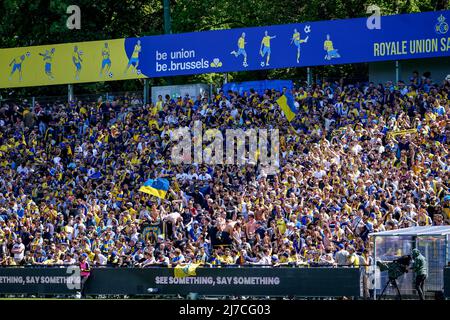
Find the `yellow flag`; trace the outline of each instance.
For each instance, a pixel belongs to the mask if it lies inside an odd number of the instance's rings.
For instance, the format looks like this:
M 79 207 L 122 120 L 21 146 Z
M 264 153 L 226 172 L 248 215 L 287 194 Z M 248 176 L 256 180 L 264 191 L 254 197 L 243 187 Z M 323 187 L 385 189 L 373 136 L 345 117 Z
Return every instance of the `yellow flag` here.
M 197 267 L 201 264 L 197 264 L 191 263 L 190 264 L 182 266 L 183 265 L 177 265 L 174 269 L 174 277 L 177 278 L 182 278 L 192 276 L 196 276 L 196 271 Z

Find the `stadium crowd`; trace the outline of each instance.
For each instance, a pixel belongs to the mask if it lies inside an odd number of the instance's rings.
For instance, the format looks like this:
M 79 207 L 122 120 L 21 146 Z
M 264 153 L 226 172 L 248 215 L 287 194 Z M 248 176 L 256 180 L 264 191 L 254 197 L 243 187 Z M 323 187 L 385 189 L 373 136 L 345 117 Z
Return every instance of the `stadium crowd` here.
M 371 232 L 414 226 L 450 224 L 450 166 L 448 144 L 450 104 L 450 78 L 437 83 L 416 73 L 408 82 L 348 85 L 341 82 L 329 82 L 294 88 L 293 93 L 298 109 L 297 117 L 289 124 L 276 102 L 281 93 L 274 91 L 237 93 L 221 91 L 213 97 L 159 97 L 155 104 L 145 105 L 127 96 L 108 101 L 78 101 L 66 104 L 6 103 L 0 109 L 0 265 L 45 265 L 76 264 L 81 257 L 87 257 L 91 265 L 106 265 L 122 267 L 160 265 L 173 266 L 190 262 L 213 265 L 249 264 L 270 265 L 339 265 L 356 266 L 369 264 L 372 246 L 368 236 Z M 259 165 L 213 165 L 197 164 L 173 165 L 171 161 L 171 134 L 176 127 L 192 126 L 194 120 L 201 120 L 206 128 L 278 128 L 280 132 L 280 166 L 278 174 L 265 173 Z M 164 177 L 170 181 L 170 188 L 165 200 L 137 191 L 147 178 Z

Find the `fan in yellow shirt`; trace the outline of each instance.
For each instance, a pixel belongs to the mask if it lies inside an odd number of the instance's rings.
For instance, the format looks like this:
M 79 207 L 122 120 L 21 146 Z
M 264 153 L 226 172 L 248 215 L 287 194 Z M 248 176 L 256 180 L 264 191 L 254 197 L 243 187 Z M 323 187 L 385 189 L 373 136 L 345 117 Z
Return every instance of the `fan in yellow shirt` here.
M 235 263 L 235 259 L 231 256 L 231 250 L 228 248 L 226 248 L 224 254 L 225 255 L 220 256 L 219 259 L 223 264 L 233 264 Z
M 151 129 L 153 125 L 154 125 L 157 130 L 160 131 L 161 131 L 161 127 L 160 129 L 158 122 L 154 119 L 150 119 L 152 120 L 149 120 L 148 125 Z
M 286 231 L 287 227 L 285 219 L 282 216 L 278 218 L 277 217 L 276 222 L 277 228 L 281 234 L 284 234 Z

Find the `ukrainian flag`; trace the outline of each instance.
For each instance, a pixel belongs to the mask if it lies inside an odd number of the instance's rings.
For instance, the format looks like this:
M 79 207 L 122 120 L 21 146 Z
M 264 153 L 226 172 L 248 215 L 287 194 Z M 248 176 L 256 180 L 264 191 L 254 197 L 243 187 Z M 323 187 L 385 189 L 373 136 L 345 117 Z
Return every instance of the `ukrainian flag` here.
M 166 179 L 160 178 L 158 178 L 154 180 L 149 178 L 139 190 L 140 191 L 148 194 L 153 195 L 159 198 L 164 199 L 168 191 L 169 187 L 169 181 Z
M 186 265 L 177 265 L 174 269 L 174 277 L 177 278 L 182 278 L 192 276 L 196 276 L 196 271 L 197 267 L 201 264 L 190 263 Z
M 298 111 L 295 106 L 293 97 L 290 92 L 285 92 L 280 98 L 276 100 L 277 103 L 281 108 L 289 122 L 291 122 L 295 117 L 298 112 Z

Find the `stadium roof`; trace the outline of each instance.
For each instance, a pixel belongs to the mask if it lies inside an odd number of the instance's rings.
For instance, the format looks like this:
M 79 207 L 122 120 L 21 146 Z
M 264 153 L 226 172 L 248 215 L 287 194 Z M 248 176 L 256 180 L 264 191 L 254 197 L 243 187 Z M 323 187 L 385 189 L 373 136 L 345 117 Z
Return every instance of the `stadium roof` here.
M 378 233 L 371 233 L 370 236 L 375 237 L 382 236 L 380 237 L 393 236 L 441 236 L 450 235 L 450 226 L 419 226 L 415 227 L 412 227 L 401 229 L 377 232 Z

